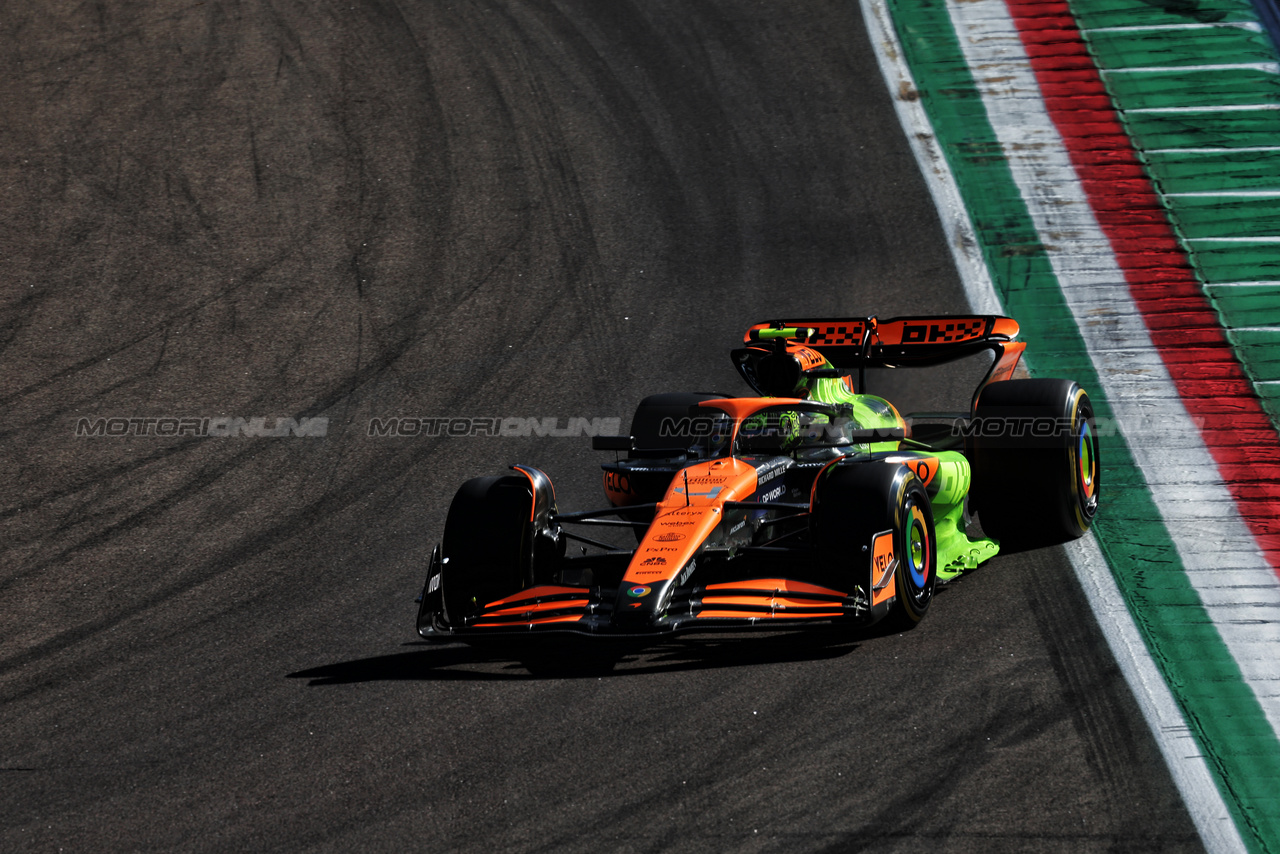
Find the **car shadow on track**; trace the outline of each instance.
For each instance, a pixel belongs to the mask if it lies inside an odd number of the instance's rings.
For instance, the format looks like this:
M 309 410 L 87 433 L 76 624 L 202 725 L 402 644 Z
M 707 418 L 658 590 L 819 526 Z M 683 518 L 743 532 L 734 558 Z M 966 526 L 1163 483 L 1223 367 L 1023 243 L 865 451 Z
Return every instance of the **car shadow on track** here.
M 776 633 L 760 636 L 715 636 L 663 641 L 640 648 L 602 647 L 599 643 L 583 642 L 516 652 L 507 649 L 478 647 L 455 643 L 414 642 L 411 651 L 329 664 L 287 674 L 287 678 L 308 680 L 308 686 L 318 686 L 387 681 L 503 681 L 554 678 L 615 678 L 658 673 L 827 660 L 851 654 L 866 640 L 888 633 L 874 628 L 856 633 L 847 631 Z

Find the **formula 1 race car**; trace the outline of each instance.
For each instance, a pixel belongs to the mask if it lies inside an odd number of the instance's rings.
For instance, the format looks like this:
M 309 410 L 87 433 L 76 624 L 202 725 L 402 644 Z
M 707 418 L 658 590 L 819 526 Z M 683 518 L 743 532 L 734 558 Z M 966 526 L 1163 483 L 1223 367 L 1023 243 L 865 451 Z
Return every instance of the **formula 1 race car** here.
M 1085 534 L 1098 508 L 1100 469 L 1090 401 L 1084 390 L 1068 379 L 1011 379 L 1023 351 L 1016 321 L 995 315 L 773 321 L 752 326 L 731 359 L 757 396 L 736 398 L 704 393 L 658 394 L 641 401 L 627 436 L 595 436 L 593 447 L 615 453 L 602 467 L 609 508 L 561 514 L 547 474 L 516 464 L 509 475 L 469 479 L 454 497 L 420 597 L 416 628 L 425 639 L 567 633 L 592 636 L 654 637 L 685 630 L 783 628 L 820 623 L 867 625 L 886 618 L 892 628 L 909 629 L 925 617 L 937 587 L 994 556 L 1003 542 L 1028 547 L 1062 542 Z M 885 399 L 863 393 L 867 368 L 930 366 L 988 352 L 995 356 L 966 413 L 902 415 Z M 597 531 L 632 529 L 635 543 L 608 542 L 581 534 L 593 525 Z M 969 511 L 976 511 L 985 537 L 968 531 Z

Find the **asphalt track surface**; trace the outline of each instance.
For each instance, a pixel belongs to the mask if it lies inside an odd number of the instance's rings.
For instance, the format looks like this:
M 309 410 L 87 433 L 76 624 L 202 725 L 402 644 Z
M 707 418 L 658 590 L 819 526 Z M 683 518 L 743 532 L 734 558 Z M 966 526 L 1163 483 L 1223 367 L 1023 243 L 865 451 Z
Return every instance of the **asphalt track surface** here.
M 600 505 L 598 458 L 581 438 L 370 438 L 369 419 L 402 416 L 628 417 L 643 394 L 673 390 L 745 391 L 725 355 L 749 322 L 795 312 L 836 315 L 963 311 L 963 298 L 925 188 L 895 119 L 854 2 L 63 3 L 5 7 L 0 162 L 4 182 L 0 523 L 1 850 L 1195 851 L 1201 844 L 1059 549 L 1002 556 L 945 589 L 917 631 L 849 637 L 750 637 L 670 643 L 623 659 L 610 673 L 538 678 L 507 656 L 417 641 L 413 600 L 456 485 L 519 460 L 550 472 L 565 510 Z M 325 437 L 75 437 L 78 418 L 328 416 Z M 960 371 L 877 381 L 911 408 L 961 405 L 969 393 Z

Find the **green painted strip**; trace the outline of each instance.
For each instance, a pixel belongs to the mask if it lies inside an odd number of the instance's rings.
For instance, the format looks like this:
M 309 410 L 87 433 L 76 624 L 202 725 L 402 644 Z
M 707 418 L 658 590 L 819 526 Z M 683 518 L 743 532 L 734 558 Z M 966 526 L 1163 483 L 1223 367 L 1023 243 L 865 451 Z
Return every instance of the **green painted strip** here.
M 1123 26 L 1172 25 L 1192 23 L 1253 22 L 1258 19 L 1251 9 L 1244 9 L 1237 0 L 1156 0 L 1111 0 L 1105 3 L 1070 4 L 1081 28 Z
M 1234 243 L 1197 243 L 1191 255 L 1192 263 L 1201 280 L 1208 285 L 1246 281 L 1280 281 L 1280 244 L 1270 243 L 1242 244 Z M 1238 325 L 1263 325 L 1253 322 L 1246 322 Z
M 1269 381 L 1273 382 L 1280 381 L 1280 325 L 1275 329 L 1237 328 L 1228 331 L 1228 335 L 1236 349 L 1242 356 L 1242 361 L 1251 379 L 1255 382 Z M 1280 386 L 1275 393 L 1280 396 Z
M 1220 287 L 1208 286 L 1211 301 L 1223 318 L 1225 324 L 1230 327 L 1280 325 L 1280 288 L 1273 287 Z
M 1280 235 L 1280 197 L 1236 198 L 1217 196 L 1168 197 L 1167 202 L 1177 223 L 1184 233 L 1195 238 L 1220 237 L 1264 237 Z
M 1140 67 L 1207 66 L 1230 64 L 1275 62 L 1275 50 L 1267 34 L 1232 26 L 1216 26 L 1197 30 L 1099 31 L 1088 33 L 1089 46 L 1101 68 L 1112 69 Z
M 1261 709 L 1200 603 L 1122 435 L 1100 436 L 1108 486 L 1094 533 L 1154 660 L 1176 696 L 1194 736 L 1214 768 L 1226 802 L 1252 851 L 1264 851 L 1280 838 L 1280 819 L 1267 813 L 1280 779 L 1280 753 Z M 1062 319 L 1072 317 L 985 114 L 974 106 L 981 103 L 942 0 L 889 0 L 904 51 L 940 143 L 959 184 L 997 289 L 1008 313 L 1018 319 L 1029 343 L 1028 360 L 1039 375 L 1073 376 L 1094 393 L 1097 414 L 1111 418 L 1112 411 L 1077 330 Z M 1245 733 L 1268 732 L 1270 747 L 1254 757 Z M 1150 7 L 1133 6 L 1145 14 Z
M 1143 157 L 1165 193 L 1202 192 L 1248 189 L 1280 189 L 1280 138 L 1271 144 L 1277 146 L 1273 151 L 1247 151 L 1231 150 L 1211 153 L 1204 151 L 1147 151 Z
M 1280 110 L 1266 109 L 1254 111 L 1202 112 L 1171 114 L 1137 114 L 1126 111 L 1124 118 L 1134 143 L 1144 149 L 1219 147 L 1233 148 L 1274 145 L 1280 140 Z M 1125 103 L 1122 108 L 1129 110 L 1133 106 Z
M 1280 101 L 1280 74 L 1250 69 L 1207 70 L 1190 74 L 1183 70 L 1111 74 L 1107 81 L 1113 96 L 1122 101 L 1149 101 L 1185 106 L 1243 105 Z
M 1280 191 L 1280 151 L 1259 150 L 1280 144 L 1280 110 L 1154 113 L 1145 110 L 1199 106 L 1280 105 L 1280 75 L 1275 74 L 1277 54 L 1268 34 L 1235 27 L 1085 32 L 1090 48 L 1104 64 L 1179 65 L 1167 71 L 1108 73 L 1105 80 L 1136 147 L 1145 151 L 1152 178 L 1162 193 L 1175 229 L 1184 240 L 1196 272 L 1205 283 L 1280 280 L 1280 247 L 1263 239 L 1280 236 L 1280 198 L 1240 197 L 1240 191 Z M 1256 11 L 1247 0 L 1215 0 L 1211 3 L 1115 0 L 1079 0 L 1071 5 L 1083 26 L 1118 25 L 1122 19 L 1134 23 L 1174 23 L 1173 18 L 1257 22 Z M 1259 307 L 1257 296 L 1224 298 L 1210 290 L 1225 326 L 1264 324 L 1274 311 Z M 1271 374 L 1273 342 L 1235 347 L 1242 364 L 1254 383 Z M 1273 423 L 1280 429 L 1273 392 L 1254 385 Z M 1263 64 L 1267 69 L 1240 67 L 1230 69 L 1205 66 L 1250 62 Z M 1221 243 L 1205 238 L 1256 238 L 1256 243 Z M 1237 193 L 1219 198 L 1179 195 L 1189 193 Z
M 1256 387 L 1260 397 L 1263 406 L 1274 421 L 1280 421 L 1280 385 L 1261 385 Z
M 1188 40 L 1189 31 L 1166 31 L 1172 64 L 1186 65 L 1183 91 L 1165 84 L 1176 78 L 1165 71 L 1152 76 L 1153 86 L 1139 73 L 1106 75 L 1107 83 L 1136 144 L 1143 149 L 1191 148 L 1183 153 L 1162 151 L 1146 157 L 1158 186 L 1166 193 L 1216 193 L 1280 189 L 1279 153 L 1270 151 L 1205 152 L 1204 148 L 1270 147 L 1280 140 L 1280 118 L 1275 111 L 1156 113 L 1134 111 L 1204 104 L 1214 91 L 1225 93 L 1220 104 L 1277 104 L 1274 84 L 1254 69 L 1215 70 L 1202 67 L 1224 61 L 1219 48 L 1229 39 Z M 1190 241 L 1191 258 L 1203 282 L 1274 282 L 1280 274 L 1280 218 L 1278 198 L 1234 196 L 1176 196 L 1164 199 L 1179 233 Z M 1229 327 L 1280 324 L 1280 288 L 1263 285 L 1255 287 L 1206 287 L 1272 422 L 1280 424 L 1280 383 L 1265 382 L 1280 371 L 1280 352 L 1271 330 L 1233 330 Z M 1222 765 L 1224 785 L 1241 801 L 1248 826 L 1247 844 L 1256 849 L 1280 850 L 1280 804 L 1274 757 L 1250 750 L 1250 740 L 1262 735 L 1258 720 L 1238 720 L 1234 740 L 1214 746 L 1230 758 Z M 1111 51 L 1111 61 L 1161 52 L 1151 40 L 1119 32 L 1089 35 L 1096 52 Z M 1202 685 L 1186 684 L 1177 689 L 1191 707 L 1216 695 L 1245 700 L 1240 691 L 1247 686 L 1216 680 Z M 1254 40 L 1234 61 L 1274 62 L 1274 47 Z M 1113 5 L 1114 0 L 1072 0 L 1074 10 Z M 1195 656 L 1195 642 L 1191 639 L 1176 654 Z M 1266 780 L 1274 793 L 1266 800 L 1256 782 Z M 1256 241 L 1224 242 L 1204 238 L 1251 238 Z M 1241 0 L 1240 17 L 1253 14 Z

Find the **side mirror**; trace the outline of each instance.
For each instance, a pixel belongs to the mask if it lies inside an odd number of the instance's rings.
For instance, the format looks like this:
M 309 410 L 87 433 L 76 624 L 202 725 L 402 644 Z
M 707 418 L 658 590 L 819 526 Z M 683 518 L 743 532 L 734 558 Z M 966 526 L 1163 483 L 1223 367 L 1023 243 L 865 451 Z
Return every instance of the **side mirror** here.
M 592 450 L 621 451 L 628 452 L 632 450 L 632 436 L 601 436 L 592 436 Z

